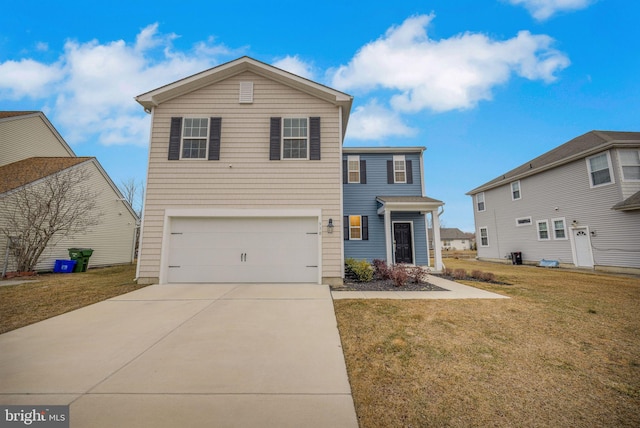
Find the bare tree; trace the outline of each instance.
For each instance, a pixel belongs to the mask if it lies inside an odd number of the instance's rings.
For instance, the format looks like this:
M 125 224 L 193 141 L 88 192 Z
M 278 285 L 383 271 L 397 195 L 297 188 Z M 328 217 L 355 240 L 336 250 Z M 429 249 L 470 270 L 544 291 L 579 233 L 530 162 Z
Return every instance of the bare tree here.
M 17 271 L 33 271 L 46 247 L 65 237 L 84 233 L 90 228 L 99 224 L 102 214 L 97 210 L 96 201 L 97 193 L 91 190 L 88 181 L 92 174 L 85 168 L 81 167 L 72 167 L 42 179 L 35 183 L 19 188 L 1 200 L 6 217 L 5 222 L 0 229 L 0 233 L 4 234 L 11 244 L 9 249 L 15 260 Z
M 121 181 L 119 188 L 120 192 L 123 194 L 124 198 L 129 204 L 140 218 L 142 214 L 142 208 L 144 197 L 144 186 L 142 182 L 138 181 L 133 178 L 129 178 L 129 179 Z

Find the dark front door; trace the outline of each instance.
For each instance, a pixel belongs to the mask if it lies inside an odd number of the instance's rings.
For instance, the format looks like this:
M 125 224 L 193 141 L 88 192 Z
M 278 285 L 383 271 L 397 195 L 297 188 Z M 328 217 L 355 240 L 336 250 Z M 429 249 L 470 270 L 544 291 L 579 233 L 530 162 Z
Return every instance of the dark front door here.
M 413 263 L 411 235 L 411 228 L 410 223 L 394 223 L 395 258 L 395 263 L 406 263 L 410 264 Z

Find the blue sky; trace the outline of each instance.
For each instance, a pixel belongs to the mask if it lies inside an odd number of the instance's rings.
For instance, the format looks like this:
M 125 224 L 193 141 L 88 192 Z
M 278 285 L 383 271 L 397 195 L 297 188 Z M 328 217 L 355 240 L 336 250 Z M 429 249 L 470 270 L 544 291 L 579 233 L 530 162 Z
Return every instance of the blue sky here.
M 0 110 L 42 110 L 79 156 L 96 156 L 117 184 L 130 179 L 145 180 L 150 119 L 132 97 L 245 54 L 348 93 L 355 97 L 344 146 L 425 146 L 425 179 L 428 196 L 445 201 L 444 225 L 474 231 L 472 203 L 467 191 L 577 136 L 594 129 L 640 131 L 640 2 L 625 0 L 466 0 L 378 1 L 268 2 L 126 1 L 113 0 L 105 3 L 77 2 L 37 2 L 27 7 L 14 1 L 4 6 L 0 21 Z

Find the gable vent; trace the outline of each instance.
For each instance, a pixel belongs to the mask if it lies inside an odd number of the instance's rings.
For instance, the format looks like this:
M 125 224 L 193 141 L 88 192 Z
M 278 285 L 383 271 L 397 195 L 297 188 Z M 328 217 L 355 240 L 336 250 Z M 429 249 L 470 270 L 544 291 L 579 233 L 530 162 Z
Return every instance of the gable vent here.
M 253 103 L 253 82 L 240 82 L 240 86 L 239 101 L 241 103 Z

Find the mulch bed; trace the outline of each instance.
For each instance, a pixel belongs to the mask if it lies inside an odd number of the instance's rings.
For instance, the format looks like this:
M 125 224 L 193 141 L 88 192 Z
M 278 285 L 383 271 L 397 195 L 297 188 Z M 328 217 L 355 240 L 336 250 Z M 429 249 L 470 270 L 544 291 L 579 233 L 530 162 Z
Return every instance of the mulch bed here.
M 368 282 L 357 282 L 345 277 L 344 286 L 331 286 L 332 290 L 337 291 L 449 291 L 445 289 L 427 282 L 416 283 L 412 282 L 408 282 L 403 286 L 397 288 L 391 280 L 375 280 Z

